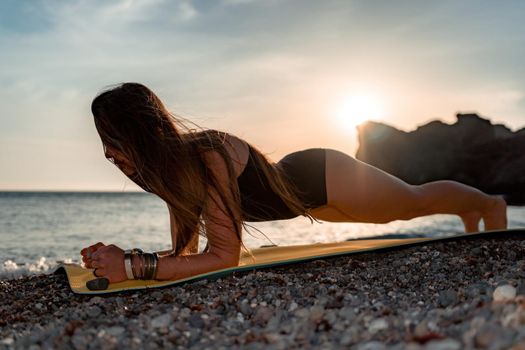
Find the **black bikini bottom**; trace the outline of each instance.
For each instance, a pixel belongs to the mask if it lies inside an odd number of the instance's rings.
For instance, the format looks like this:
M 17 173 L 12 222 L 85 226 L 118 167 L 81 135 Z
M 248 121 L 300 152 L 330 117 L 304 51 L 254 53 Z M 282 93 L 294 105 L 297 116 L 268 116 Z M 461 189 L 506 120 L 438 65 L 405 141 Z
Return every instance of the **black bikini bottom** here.
M 326 161 L 326 150 L 322 148 L 311 148 L 288 154 L 276 164 L 282 168 L 291 182 L 295 185 L 300 192 L 296 193 L 306 208 L 315 208 L 327 204 L 326 181 L 325 167 Z

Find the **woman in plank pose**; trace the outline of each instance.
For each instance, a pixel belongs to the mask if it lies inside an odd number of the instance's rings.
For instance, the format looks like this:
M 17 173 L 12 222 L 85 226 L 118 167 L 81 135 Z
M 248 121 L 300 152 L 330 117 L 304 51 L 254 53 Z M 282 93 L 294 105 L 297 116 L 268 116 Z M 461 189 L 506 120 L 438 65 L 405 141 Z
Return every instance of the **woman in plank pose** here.
M 101 93 L 93 101 L 91 107 L 96 127 L 101 139 L 106 157 L 117 165 L 124 174 L 146 191 L 153 193 L 165 201 L 169 209 L 172 244 L 172 250 L 146 254 L 139 249 L 125 251 L 114 245 L 95 244 L 80 251 L 86 267 L 95 268 L 95 276 L 108 278 L 110 283 L 131 279 L 177 279 L 237 265 L 242 244 L 241 233 L 244 222 L 287 219 L 302 215 L 310 219 L 339 222 L 387 223 L 394 220 L 405 220 L 433 214 L 456 214 L 462 219 L 467 233 L 479 231 L 479 221 L 483 219 L 486 230 L 506 229 L 506 202 L 499 196 L 492 196 L 458 182 L 443 180 L 416 186 L 410 185 L 387 173 L 337 150 L 318 148 L 311 148 L 289 154 L 275 164 L 255 147 L 233 135 L 215 130 L 190 129 L 178 118 L 169 113 L 161 101 L 149 88 L 137 83 L 125 83 Z M 210 248 L 198 254 L 198 234 L 205 234 Z

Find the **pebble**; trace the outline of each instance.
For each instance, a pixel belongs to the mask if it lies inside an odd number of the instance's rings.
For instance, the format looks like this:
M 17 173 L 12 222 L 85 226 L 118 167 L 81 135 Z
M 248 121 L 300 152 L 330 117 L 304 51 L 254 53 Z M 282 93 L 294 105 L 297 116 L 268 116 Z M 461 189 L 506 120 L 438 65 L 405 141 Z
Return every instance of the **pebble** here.
M 496 302 L 504 302 L 513 300 L 516 296 L 516 288 L 515 288 L 511 285 L 506 284 L 498 287 L 494 290 L 493 295 L 493 300 Z
M 349 346 L 352 342 L 352 335 L 345 333 L 340 339 L 340 345 L 345 346 Z
M 292 302 L 289 307 L 288 310 L 288 311 L 292 312 L 298 308 L 298 304 L 296 302 Z
M 388 322 L 383 318 L 379 318 L 381 319 L 376 319 L 371 322 L 368 327 L 368 330 L 372 333 L 376 333 L 380 331 L 382 331 L 388 328 Z
M 253 313 L 253 309 L 252 309 L 251 305 L 250 305 L 246 302 L 242 302 L 240 305 L 240 310 L 243 314 L 248 316 L 252 314 Z
M 324 313 L 325 310 L 324 307 L 320 306 L 313 306 L 309 311 L 309 315 L 308 317 L 309 321 L 316 324 L 320 322 L 322 320 Z
M 10 337 L 9 337 L 2 339 L 0 342 L 1 344 L 8 345 L 12 345 L 14 343 L 14 339 Z
M 106 332 L 108 335 L 116 337 L 120 337 L 125 331 L 125 330 L 123 327 L 119 326 L 112 326 L 107 329 Z
M 163 314 L 156 317 L 151 320 L 151 326 L 154 328 L 166 328 L 170 326 L 172 322 L 172 316 L 169 314 Z
M 77 333 L 76 333 L 72 336 L 71 341 L 71 342 L 76 350 L 83 350 L 88 348 L 88 340 L 85 334 Z
M 189 317 L 188 322 L 191 327 L 199 328 L 203 328 L 204 326 L 204 322 L 200 314 L 193 314 Z
M 101 308 L 95 305 L 93 306 L 89 306 L 86 311 L 87 315 L 90 317 L 94 318 L 100 315 L 102 311 Z
M 447 307 L 452 305 L 456 303 L 457 301 L 457 294 L 455 291 L 448 289 L 450 290 L 445 290 L 440 292 L 438 298 L 438 302 L 441 307 Z
M 352 307 L 345 306 L 338 311 L 339 317 L 343 318 L 345 320 L 350 321 L 355 318 L 356 314 Z

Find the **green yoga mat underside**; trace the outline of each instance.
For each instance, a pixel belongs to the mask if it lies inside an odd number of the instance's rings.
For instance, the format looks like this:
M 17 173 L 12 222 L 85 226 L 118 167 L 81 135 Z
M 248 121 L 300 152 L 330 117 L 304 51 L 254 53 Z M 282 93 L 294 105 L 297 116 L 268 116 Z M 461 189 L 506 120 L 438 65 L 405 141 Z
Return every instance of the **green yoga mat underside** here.
M 371 238 L 332 243 L 321 243 L 302 245 L 265 247 L 251 250 L 255 260 L 245 252 L 241 254 L 239 266 L 214 271 L 182 279 L 158 281 L 154 280 L 129 280 L 112 284 L 105 290 L 91 291 L 86 286 L 86 282 L 96 278 L 93 274 L 93 269 L 87 269 L 78 264 L 62 263 L 52 273 L 66 273 L 72 291 L 79 294 L 105 294 L 128 290 L 173 286 L 205 279 L 214 279 L 226 276 L 238 272 L 260 269 L 321 259 L 363 253 L 371 253 L 382 252 L 438 242 L 444 242 L 461 240 L 498 239 L 514 238 L 525 239 L 525 228 L 496 231 L 489 231 L 436 238 L 407 238 L 393 239 Z

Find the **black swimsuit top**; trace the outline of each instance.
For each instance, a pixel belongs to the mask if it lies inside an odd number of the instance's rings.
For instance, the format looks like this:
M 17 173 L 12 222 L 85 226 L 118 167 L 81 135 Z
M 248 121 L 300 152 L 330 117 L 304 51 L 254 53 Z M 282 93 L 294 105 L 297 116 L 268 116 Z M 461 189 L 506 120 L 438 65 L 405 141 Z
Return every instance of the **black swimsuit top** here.
M 254 159 L 252 146 L 248 145 L 249 149 L 249 155 L 247 163 L 242 173 L 238 176 L 237 180 L 239 188 L 244 221 L 260 221 L 290 219 L 297 216 L 288 207 L 278 194 L 273 192 L 263 172 L 257 165 Z

